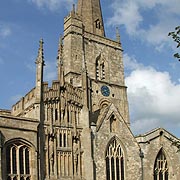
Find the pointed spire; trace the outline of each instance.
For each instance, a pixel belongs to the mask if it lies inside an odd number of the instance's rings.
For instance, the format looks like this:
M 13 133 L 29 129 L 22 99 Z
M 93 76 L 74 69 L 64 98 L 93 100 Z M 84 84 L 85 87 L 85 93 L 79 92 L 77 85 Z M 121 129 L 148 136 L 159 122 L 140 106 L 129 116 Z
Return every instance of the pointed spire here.
M 120 42 L 120 36 L 119 29 L 120 28 L 116 27 L 116 40 L 119 44 Z
M 64 37 L 60 36 L 59 41 L 58 54 L 57 58 L 58 70 L 58 79 L 60 82 L 60 87 L 63 87 L 65 82 L 64 78 L 64 74 L 63 59 L 63 38 Z
M 39 42 L 39 46 L 38 55 L 36 61 L 37 64 L 40 63 L 44 64 L 44 54 L 43 45 L 44 43 L 42 37 Z
M 36 102 L 39 103 L 42 101 L 43 87 L 42 89 L 43 85 L 43 75 L 44 59 L 43 44 L 44 43 L 42 38 L 39 42 L 39 47 L 38 54 L 35 64 L 36 62 Z
M 101 9 L 100 0 L 78 0 L 77 12 L 82 18 L 83 23 L 85 27 L 85 31 L 102 36 L 105 36 L 103 20 L 102 15 Z

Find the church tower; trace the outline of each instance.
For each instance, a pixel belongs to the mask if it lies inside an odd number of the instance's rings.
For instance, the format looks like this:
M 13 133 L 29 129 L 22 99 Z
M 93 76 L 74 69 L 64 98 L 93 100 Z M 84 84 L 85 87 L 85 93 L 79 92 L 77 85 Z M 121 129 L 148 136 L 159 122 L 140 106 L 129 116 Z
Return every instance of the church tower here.
M 120 143 L 118 136 L 122 135 L 122 133 L 129 134 L 129 139 L 133 138 L 132 134 L 129 129 L 130 126 L 126 88 L 124 81 L 124 69 L 122 57 L 122 51 L 119 32 L 115 31 L 117 39 L 113 40 L 106 38 L 104 28 L 103 20 L 100 3 L 100 0 L 78 0 L 77 9 L 75 11 L 75 5 L 69 15 L 64 20 L 64 32 L 62 49 L 63 50 L 61 55 L 64 69 L 64 78 L 65 84 L 81 91 L 82 107 L 73 110 L 70 104 L 69 108 L 71 112 L 75 112 L 76 121 L 75 121 L 74 142 L 78 142 L 72 144 L 72 148 L 78 144 L 78 151 L 81 153 L 78 154 L 79 160 L 74 160 L 74 175 L 77 179 L 80 176 L 88 180 L 106 179 L 106 167 L 104 159 L 107 157 L 105 155 L 108 148 L 112 149 L 107 145 L 111 146 Z M 120 127 L 127 130 L 123 131 L 124 130 L 119 131 Z M 114 179 L 123 180 L 123 177 L 120 179 L 117 177 Z M 122 171 L 121 176 L 125 176 Z M 113 179 L 110 175 L 108 179 Z M 82 169 L 75 171 L 76 168 Z M 72 113 L 69 117 L 73 117 Z
M 89 106 L 91 112 L 95 113 L 105 104 L 109 104 L 113 101 L 116 105 L 125 121 L 129 126 L 128 107 L 126 92 L 126 88 L 124 82 L 124 69 L 122 57 L 122 49 L 119 36 L 116 41 L 109 39 L 105 37 L 104 27 L 101 9 L 100 2 L 99 0 L 79 0 L 77 6 L 77 13 L 74 7 L 68 16 L 64 19 L 64 52 L 63 59 L 65 70 L 65 77 L 66 81 L 71 82 L 73 86 L 80 87 L 82 86 L 82 80 L 81 76 L 84 63 L 85 65 L 89 82 L 88 88 Z

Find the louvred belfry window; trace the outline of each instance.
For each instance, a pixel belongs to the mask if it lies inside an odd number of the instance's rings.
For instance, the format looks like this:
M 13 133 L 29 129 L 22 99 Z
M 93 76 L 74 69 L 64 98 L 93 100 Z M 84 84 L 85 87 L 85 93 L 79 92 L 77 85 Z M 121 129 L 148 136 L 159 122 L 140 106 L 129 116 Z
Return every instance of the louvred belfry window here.
M 104 80 L 105 78 L 105 64 L 104 60 L 100 59 L 99 60 L 99 56 L 98 59 L 97 59 L 95 64 L 96 66 L 96 80 Z
M 109 144 L 109 145 L 106 151 L 106 159 L 105 157 L 106 163 L 106 180 L 124 180 L 124 157 L 122 149 L 119 142 L 118 142 L 115 137 Z
M 162 149 L 161 149 L 158 154 L 155 161 L 154 170 L 154 180 L 168 180 L 168 166 L 167 162 L 166 157 Z

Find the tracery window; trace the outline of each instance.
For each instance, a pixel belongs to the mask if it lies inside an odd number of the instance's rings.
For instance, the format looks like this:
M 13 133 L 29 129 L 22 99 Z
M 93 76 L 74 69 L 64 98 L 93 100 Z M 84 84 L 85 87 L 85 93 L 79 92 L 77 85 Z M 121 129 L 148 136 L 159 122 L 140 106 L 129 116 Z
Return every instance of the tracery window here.
M 164 155 L 163 149 L 161 149 L 158 154 L 155 161 L 154 170 L 154 180 L 168 180 L 168 166 L 165 154 Z
M 115 137 L 109 144 L 109 145 L 106 151 L 106 159 L 105 157 L 106 163 L 106 180 L 124 180 L 124 157 L 122 149 L 119 142 L 118 142 Z
M 30 170 L 30 149 L 25 144 L 17 142 L 18 143 L 14 143 L 7 146 L 6 151 L 6 166 L 7 176 L 7 180 L 29 180 L 31 179 Z

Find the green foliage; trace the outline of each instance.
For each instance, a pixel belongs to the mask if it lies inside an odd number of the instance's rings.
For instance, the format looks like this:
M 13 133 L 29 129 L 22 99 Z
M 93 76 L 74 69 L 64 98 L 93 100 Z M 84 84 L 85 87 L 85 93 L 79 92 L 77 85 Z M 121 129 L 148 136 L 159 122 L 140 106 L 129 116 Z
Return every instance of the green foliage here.
M 168 36 L 171 36 L 173 40 L 177 43 L 177 46 L 175 47 L 179 48 L 180 46 L 180 26 L 178 26 L 174 29 L 176 30 L 172 32 L 169 32 Z M 175 53 L 174 56 L 176 58 L 180 61 L 180 53 Z

